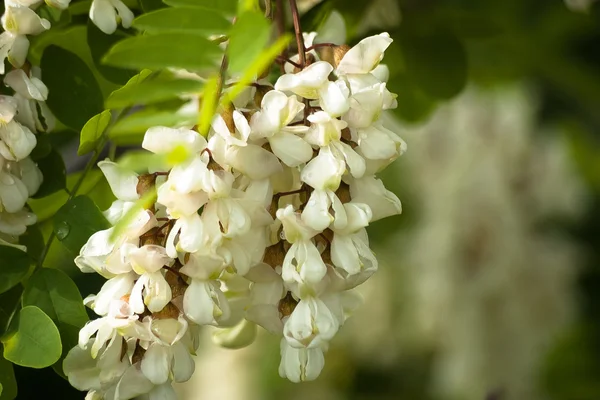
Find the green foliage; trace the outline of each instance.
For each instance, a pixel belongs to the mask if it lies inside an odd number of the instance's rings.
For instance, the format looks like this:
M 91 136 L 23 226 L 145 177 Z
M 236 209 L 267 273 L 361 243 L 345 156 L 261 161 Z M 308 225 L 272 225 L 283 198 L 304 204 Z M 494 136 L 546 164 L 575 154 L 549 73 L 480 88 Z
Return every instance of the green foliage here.
M 261 13 L 253 12 L 246 12 L 239 16 L 234 25 L 233 24 L 229 33 L 229 41 L 228 50 L 229 64 L 228 69 L 232 72 L 244 72 L 249 65 L 263 50 L 267 44 L 270 35 L 271 29 L 270 25 Z
M 223 17 L 221 13 L 217 11 L 204 9 L 195 7 L 181 7 L 177 8 L 163 8 L 140 16 L 133 21 L 133 26 L 148 33 L 195 33 L 204 35 L 215 34 L 222 34 L 226 33 L 230 25 L 229 21 Z
M 84 195 L 80 195 L 72 199 L 59 209 L 53 219 L 54 232 L 59 240 L 72 254 L 77 255 L 82 247 L 87 241 L 92 234 L 100 230 L 109 228 L 110 225 L 98 208 L 90 198 Z
M 203 82 L 191 79 L 180 79 L 164 74 L 168 76 L 158 76 L 154 79 L 148 78 L 139 83 L 132 85 L 129 84 L 111 94 L 106 101 L 106 107 L 113 109 L 123 108 L 135 105 L 149 104 L 169 100 L 183 94 L 190 94 L 199 93 L 203 86 Z
M 69 350 L 77 344 L 79 331 L 87 321 L 88 317 L 84 307 L 82 298 L 77 287 L 68 275 L 58 269 L 41 268 L 27 281 L 23 295 L 23 306 L 33 305 L 38 307 L 51 318 L 59 329 L 63 351 L 62 358 L 64 358 Z M 55 365 L 57 372 L 62 373 L 62 367 L 59 360 Z
M 135 71 L 105 65 L 101 62 L 102 58 L 114 44 L 121 40 L 130 36 L 119 30 L 110 35 L 106 34 L 96 27 L 90 20 L 87 25 L 87 41 L 91 54 L 94 65 L 100 73 L 103 76 L 110 81 L 120 85 L 126 83 L 135 73 Z
M 62 347 L 58 330 L 52 320 L 40 309 L 34 306 L 28 306 L 21 309 L 18 319 L 16 331 L 10 336 L 2 340 L 4 347 L 3 355 L 5 359 L 19 365 L 32 368 L 43 368 L 54 364 L 60 357 L 62 351 Z
M 1 245 L 0 248 L 0 265 L 3 265 L 0 269 L 0 293 L 4 293 L 19 283 L 28 273 L 30 265 L 30 259 L 27 253 L 14 247 Z
M 86 123 L 81 131 L 79 147 L 77 154 L 81 156 L 95 150 L 100 139 L 111 121 L 112 116 L 110 110 L 105 110 L 94 116 Z
M 9 326 L 14 314 L 18 311 L 18 307 L 21 300 L 21 296 L 23 292 L 23 288 L 20 284 L 1 294 L 0 295 L 0 338 L 5 336 L 9 330 Z
M 38 167 L 44 174 L 44 178 L 40 187 L 33 197 L 34 198 L 42 198 L 66 188 L 66 169 L 62 157 L 58 151 L 51 149 L 49 153 L 44 157 L 37 160 Z
M 157 69 L 172 67 L 193 70 L 200 70 L 216 66 L 216 60 L 221 53 L 219 47 L 214 43 L 197 34 L 189 33 L 164 33 L 155 35 L 133 37 L 121 41 L 111 48 L 104 58 L 104 62 L 112 65 L 140 69 L 146 68 Z
M 17 382 L 14 373 L 13 365 L 2 356 L 0 354 L 0 400 L 11 400 L 17 397 Z
M 161 0 L 139 0 L 140 6 L 144 12 L 149 12 L 162 8 L 166 7 L 166 3 L 165 5 Z
M 27 281 L 23 295 L 23 306 L 31 305 L 36 306 L 46 313 L 50 318 L 56 322 L 59 328 L 63 325 L 70 325 L 74 327 L 81 328 L 88 319 L 87 314 L 84 308 L 82 298 L 76 285 L 65 273 L 56 269 L 46 268 L 41 268 Z
M 33 261 L 38 261 L 43 250 L 44 246 L 44 239 L 38 224 L 33 225 L 28 227 L 25 233 L 19 237 L 19 242 L 23 245 L 27 247 L 27 253 Z
M 41 61 L 41 67 L 44 72 L 44 81 L 49 90 L 47 104 L 56 117 L 64 124 L 78 131 L 82 128 L 88 119 L 103 110 L 103 96 L 91 70 L 76 54 L 54 45 L 49 45 L 44 51 Z
M 238 6 L 238 0 L 162 0 L 166 4 L 175 7 L 195 7 L 208 10 L 212 10 L 221 12 L 225 15 L 232 16 L 236 13 Z

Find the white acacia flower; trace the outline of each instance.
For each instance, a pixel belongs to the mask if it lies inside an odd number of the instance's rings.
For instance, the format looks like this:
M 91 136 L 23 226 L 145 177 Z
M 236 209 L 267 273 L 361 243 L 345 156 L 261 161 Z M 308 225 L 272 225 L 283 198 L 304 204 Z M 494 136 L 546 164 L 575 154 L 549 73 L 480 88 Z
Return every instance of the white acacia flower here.
M 407 148 L 406 144 L 397 134 L 386 128 L 379 122 L 368 127 L 355 130 L 356 140 L 361 155 L 367 159 L 372 160 L 393 160 L 404 153 Z
M 245 314 L 246 319 L 255 323 L 261 326 L 270 332 L 276 334 L 282 334 L 283 324 L 279 315 L 278 304 L 285 294 L 283 282 L 281 276 L 270 266 L 264 263 L 259 263 L 250 269 L 245 278 L 251 281 L 250 292 L 250 304 L 247 308 Z
M 382 59 L 385 51 L 393 41 L 388 33 L 381 33 L 381 34 L 365 38 L 347 52 L 340 61 L 335 72 L 339 75 L 354 74 L 360 74 L 369 73 L 377 67 Z
M 24 206 L 29 196 L 29 195 L 26 185 L 18 178 L 11 174 L 0 170 L 0 211 L 4 211 L 10 213 L 14 213 L 20 211 Z
M 400 201 L 396 195 L 385 188 L 382 181 L 373 176 L 366 176 L 360 179 L 353 179 L 349 177 L 348 181 L 350 188 L 350 194 L 353 202 L 358 203 L 363 203 L 369 206 L 372 213 L 372 217 L 371 221 L 375 221 L 383 218 L 401 213 L 402 209 Z
M 24 208 L 16 212 L 11 213 L 5 212 L 0 212 L 0 232 L 15 237 L 24 234 L 27 226 L 31 226 L 37 222 L 37 216 L 33 213 Z
M 297 348 L 320 348 L 333 338 L 337 332 L 339 327 L 339 322 L 322 300 L 314 297 L 309 297 L 301 300 L 296 306 L 294 310 L 285 323 L 283 331 L 285 338 L 290 346 Z
M 124 28 L 130 28 L 135 15 L 129 9 L 121 0 L 93 0 L 89 14 L 91 20 L 101 31 L 107 34 L 111 34 L 115 32 L 119 21 Z
M 190 154 L 198 154 L 208 146 L 205 138 L 197 132 L 186 128 L 172 128 L 160 126 L 156 126 L 148 129 L 145 134 L 142 144 L 143 148 L 156 154 L 169 154 L 178 148 L 187 149 Z
M 15 167 L 10 170 L 15 172 L 23 183 L 27 188 L 30 197 L 36 193 L 43 181 L 43 176 L 40 170 L 37 165 L 29 156 L 17 162 Z
M 36 137 L 29 128 L 20 124 L 14 120 L 12 120 L 6 124 L 0 125 L 0 155 L 6 159 L 6 160 L 17 161 L 21 160 L 28 156 L 35 147 L 37 143 Z
M 299 382 L 315 380 L 321 372 L 324 366 L 324 354 L 322 348 L 300 348 L 290 347 L 285 338 L 281 340 L 280 348 L 281 354 L 281 362 L 279 368 L 279 373 L 282 378 L 286 378 L 295 383 Z
M 13 119 L 17 112 L 18 105 L 18 101 L 12 96 L 0 95 L 0 124 L 5 124 L 9 122 Z
M 25 63 L 29 47 L 29 41 L 26 35 L 36 35 L 50 28 L 50 22 L 44 18 L 40 18 L 33 10 L 27 7 L 7 5 L 4 15 L 2 17 L 2 26 L 4 31 L 0 36 L 0 74 L 4 74 L 4 60 L 7 58 L 14 67 L 19 68 Z
M 220 320 L 226 320 L 230 314 L 230 308 L 227 299 L 215 281 L 207 281 L 196 279 L 192 279 L 184 294 L 183 304 L 186 317 L 198 325 L 218 325 Z
M 292 289 L 296 289 L 296 285 L 301 285 L 300 290 L 302 292 L 304 288 L 309 289 L 314 289 L 321 281 L 327 273 L 327 269 L 316 246 L 311 239 L 319 232 L 307 226 L 302 220 L 299 214 L 294 211 L 292 206 L 288 205 L 286 208 L 277 210 L 277 217 L 282 223 L 286 240 L 292 245 L 285 256 L 282 267 L 282 278 Z
M 295 73 L 288 73 L 280 77 L 275 84 L 275 90 L 288 91 L 310 100 L 319 100 L 319 105 L 332 116 L 339 116 L 346 112 L 350 107 L 349 98 L 350 92 L 345 81 L 341 80 L 333 82 L 328 79 L 329 75 L 333 71 L 333 67 L 328 63 L 324 61 L 318 61 Z
M 306 132 L 308 128 L 302 125 L 292 126 L 288 125 L 295 120 L 298 114 L 304 109 L 304 105 L 294 96 L 289 97 L 282 92 L 275 90 L 271 90 L 262 98 L 261 109 L 251 117 L 252 136 L 263 137 L 267 139 L 274 154 L 285 164 L 291 167 L 294 167 L 304 163 L 312 157 L 312 150 L 311 146 L 298 136 Z

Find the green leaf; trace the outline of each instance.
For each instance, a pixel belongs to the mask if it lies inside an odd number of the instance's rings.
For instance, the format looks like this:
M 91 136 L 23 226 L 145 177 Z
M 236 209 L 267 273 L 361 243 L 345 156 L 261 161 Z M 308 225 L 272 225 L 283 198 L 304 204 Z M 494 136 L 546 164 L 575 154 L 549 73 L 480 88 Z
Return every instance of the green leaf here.
M 435 98 L 444 99 L 449 99 L 460 93 L 467 83 L 467 61 L 466 50 L 458 38 L 452 32 L 442 29 L 437 29 L 432 32 L 416 33 L 400 32 L 399 41 L 403 54 L 407 74 L 425 93 Z
M 155 33 L 168 32 L 172 33 L 185 32 L 196 33 L 205 35 L 226 33 L 231 24 L 228 20 L 223 17 L 221 13 L 215 11 L 193 7 L 183 7 L 179 8 L 166 8 L 154 11 L 140 16 L 133 21 L 133 26 L 138 29 L 143 30 L 149 33 Z
M 144 134 L 148 128 L 155 126 L 167 126 L 171 127 L 175 126 L 194 125 L 197 121 L 197 114 L 184 114 L 180 113 L 175 110 L 163 110 L 154 107 L 147 108 L 129 115 L 120 119 L 112 128 L 109 134 L 109 138 L 116 143 L 120 145 L 137 145 L 141 144 Z
M 238 18 L 236 22 L 231 28 L 229 35 L 230 40 L 227 51 L 229 58 L 229 70 L 233 72 L 243 72 L 247 67 L 264 49 L 268 42 L 271 30 L 270 24 L 267 20 L 261 13 L 253 12 L 246 12 Z
M 44 72 L 44 82 L 50 91 L 46 103 L 57 118 L 64 124 L 78 131 L 82 128 L 87 120 L 103 110 L 103 97 L 99 86 L 92 72 L 82 59 L 73 53 L 55 45 L 46 46 L 41 59 L 41 68 Z
M 194 7 L 217 11 L 221 12 L 226 15 L 232 16 L 236 14 L 238 6 L 238 0 L 162 0 L 166 4 L 175 7 Z
M 112 116 L 110 110 L 105 110 L 102 112 L 94 116 L 86 123 L 81 131 L 79 147 L 77 153 L 80 156 L 89 153 L 95 149 L 98 141 L 110 123 Z
M 32 211 L 37 215 L 38 223 L 46 220 L 52 217 L 67 200 L 69 196 L 66 191 L 61 191 L 41 199 L 29 199 L 28 204 Z M 92 170 L 87 175 L 79 189 L 78 193 L 82 194 L 86 194 L 101 186 L 100 182 L 103 176 L 100 170 Z M 67 187 L 70 191 L 75 185 L 81 176 L 82 172 L 78 172 L 67 175 Z
M 11 400 L 16 398 L 17 394 L 17 383 L 12 364 L 1 356 L 0 357 L 0 388 L 1 386 L 0 394 L 1 392 L 0 399 L 5 400 Z
M 140 6 L 145 13 L 146 13 L 162 8 L 166 7 L 166 5 L 160 0 L 139 0 Z
M 59 209 L 53 219 L 53 225 L 56 236 L 66 248 L 70 250 L 72 254 L 77 255 L 82 247 L 87 241 L 91 235 L 100 230 L 109 229 L 110 225 L 98 208 L 90 198 L 84 195 L 80 195 L 72 199 Z
M 291 39 L 291 35 L 284 35 L 279 38 L 272 46 L 258 53 L 252 61 L 244 71 L 237 83 L 228 90 L 222 102 L 225 103 L 233 101 L 242 91 L 246 87 L 255 79 L 255 77 L 260 75 L 270 66 L 273 61 L 283 50 L 287 46 Z
M 118 66 L 140 69 L 144 68 L 159 69 L 170 67 L 198 70 L 210 67 L 216 67 L 216 61 L 221 52 L 218 45 L 197 34 L 187 33 L 164 33 L 156 35 L 131 37 L 118 43 L 106 54 L 103 61 L 108 64 Z
M 137 105 L 149 104 L 167 100 L 174 98 L 182 94 L 199 93 L 203 86 L 203 82 L 197 80 L 187 79 L 164 78 L 158 77 L 154 79 L 147 79 L 136 85 L 128 85 L 112 93 L 106 101 L 106 107 L 114 109 Z
M 90 19 L 87 25 L 87 42 L 90 49 L 94 65 L 100 73 L 103 76 L 110 81 L 120 85 L 124 84 L 137 73 L 133 70 L 113 67 L 102 64 L 101 59 L 110 49 L 114 45 L 121 40 L 131 36 L 118 29 L 112 34 L 106 34 L 99 29 Z
M 41 255 L 45 245 L 44 238 L 38 224 L 33 225 L 28 227 L 25 233 L 19 237 L 19 243 L 27 247 L 27 254 L 35 261 L 37 261 Z
M 84 307 L 82 298 L 76 285 L 65 273 L 57 269 L 45 268 L 41 268 L 27 280 L 23 296 L 23 306 L 33 305 L 38 307 L 48 315 L 52 319 L 58 323 L 59 328 L 64 324 L 80 328 L 87 322 L 88 318 Z
M 21 309 L 19 316 L 18 326 L 16 332 L 7 339 L 3 340 L 4 346 L 4 358 L 9 361 L 21 366 L 33 368 L 43 368 L 53 364 L 61 357 L 62 347 L 59 332 L 52 320 L 40 308 L 33 306 L 28 306 Z
M 2 266 L 0 269 L 0 293 L 4 293 L 16 285 L 27 275 L 30 265 L 30 259 L 26 253 L 14 247 L 8 246 L 0 246 L 0 265 Z
M 7 332 L 11 321 L 15 313 L 18 309 L 21 298 L 23 291 L 23 287 L 20 285 L 18 285 L 0 295 L 0 337 L 3 337 Z
M 37 135 L 37 143 L 34 149 L 30 154 L 31 159 L 36 162 L 41 159 L 49 155 L 52 150 L 52 145 L 48 135 Z
M 34 198 L 42 198 L 61 190 L 65 189 L 66 185 L 66 168 L 61 155 L 56 150 L 52 149 L 49 154 L 37 161 L 38 167 L 44 174 L 43 182 L 37 192 L 31 197 Z

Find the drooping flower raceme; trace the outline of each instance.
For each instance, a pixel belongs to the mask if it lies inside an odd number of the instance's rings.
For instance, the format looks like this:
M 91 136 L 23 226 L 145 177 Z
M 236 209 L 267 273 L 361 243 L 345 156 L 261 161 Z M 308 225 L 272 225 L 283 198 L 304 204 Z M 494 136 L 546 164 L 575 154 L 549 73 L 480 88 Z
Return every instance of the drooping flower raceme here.
M 154 171 L 139 175 L 107 160 L 99 164 L 117 199 L 105 214 L 114 227 L 93 234 L 75 261 L 83 272 L 96 272 L 108 279 L 99 293 L 84 300 L 100 317 L 82 328 L 79 345 L 67 355 L 63 366 L 71 383 L 79 389 L 89 391 L 92 398 L 175 397 L 170 383 L 188 380 L 194 369 L 193 356 L 198 340 L 198 327 L 205 325 L 219 327 L 214 339 L 223 346 L 238 347 L 251 343 L 258 325 L 281 337 L 280 375 L 295 382 L 315 379 L 322 370 L 328 345 L 358 303 L 354 289 L 377 270 L 377 260 L 370 248 L 365 227 L 375 220 L 401 212 L 400 202 L 374 175 L 406 150 L 404 142 L 379 119 L 382 112 L 396 106 L 395 96 L 386 89 L 385 67 L 378 65 L 391 41 L 387 33 L 365 39 L 335 63 L 316 59 L 305 68 L 282 75 L 273 86 L 257 83 L 264 94 L 218 111 L 207 138 L 188 128 L 153 127 L 147 131 L 141 147 L 163 157 L 183 149 L 184 156 L 168 170 Z M 136 201 L 155 192 L 155 202 L 140 209 Z
M 5 75 L 2 82 L 13 91 L 13 95 L 0 95 L 0 245 L 9 245 L 25 250 L 24 246 L 17 245 L 19 236 L 25 233 L 26 227 L 35 224 L 37 220 L 36 215 L 27 208 L 26 201 L 37 192 L 43 180 L 42 174 L 37 165 L 29 156 L 37 144 L 37 135 L 53 130 L 55 122 L 54 117 L 45 103 L 48 95 L 48 89 L 42 81 L 39 67 L 29 65 L 27 61 L 29 46 L 28 36 L 40 34 L 50 28 L 50 22 L 37 14 L 34 10 L 42 1 L 9 0 L 4 2 L 5 10 L 1 18 L 3 31 L 0 35 L 0 74 Z M 65 0 L 46 1 L 52 7 L 65 8 L 69 1 Z M 9 72 L 5 71 L 5 59 L 13 66 Z

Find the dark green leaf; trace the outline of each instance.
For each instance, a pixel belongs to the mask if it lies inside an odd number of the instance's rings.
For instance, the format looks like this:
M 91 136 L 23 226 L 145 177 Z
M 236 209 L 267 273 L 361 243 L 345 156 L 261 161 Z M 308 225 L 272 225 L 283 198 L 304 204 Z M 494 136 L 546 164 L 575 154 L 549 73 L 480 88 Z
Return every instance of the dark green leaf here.
M 37 143 L 35 148 L 30 154 L 30 156 L 33 161 L 37 161 L 49 155 L 52 150 L 52 146 L 48 135 L 37 135 Z
M 244 12 L 238 19 L 231 29 L 229 35 L 229 44 L 228 48 L 229 62 L 229 70 L 233 72 L 242 72 L 266 47 L 269 39 L 271 28 L 269 23 L 265 17 L 260 13 L 252 12 Z
M 0 355 L 0 381 L 1 391 L 0 399 L 5 400 L 11 400 L 16 398 L 17 394 L 17 383 L 12 364 Z
M 41 67 L 44 72 L 44 82 L 49 90 L 47 103 L 54 115 L 64 124 L 78 131 L 82 128 L 87 120 L 103 110 L 103 96 L 91 70 L 78 56 L 58 46 L 51 45 L 45 48 L 41 61 Z
M 302 15 L 301 20 L 301 26 L 306 32 L 317 31 L 321 26 L 327 19 L 335 7 L 333 1 L 326 0 L 317 4 L 304 14 Z
M 111 47 L 121 40 L 130 36 L 119 30 L 118 30 L 112 34 L 106 34 L 99 29 L 90 19 L 87 25 L 87 42 L 89 46 L 94 64 L 97 69 L 104 77 L 110 81 L 121 85 L 126 83 L 136 72 L 131 70 L 104 65 L 101 61 L 103 56 L 109 51 Z
M 15 312 L 18 312 L 21 296 L 23 292 L 23 287 L 20 285 L 18 285 L 0 295 L 0 337 L 3 337 L 7 331 L 10 323 L 12 319 Z
M 139 0 L 140 6 L 145 13 L 146 13 L 159 9 L 166 7 L 166 5 L 160 0 Z
M 21 309 L 19 316 L 18 326 L 16 332 L 9 337 L 3 340 L 4 346 L 3 354 L 5 359 L 21 366 L 33 368 L 43 368 L 53 364 L 61 357 L 62 347 L 59 332 L 52 320 L 40 309 L 34 306 L 28 306 Z
M 181 94 L 192 93 L 198 93 L 203 86 L 202 81 L 187 79 L 162 78 L 158 77 L 155 79 L 148 79 L 139 84 L 126 86 L 112 93 L 106 101 L 106 107 L 114 109 L 117 108 L 123 108 L 134 105 L 148 104 L 168 100 L 176 97 Z
M 88 321 L 87 314 L 84 308 L 82 298 L 76 285 L 65 273 L 57 269 L 45 268 L 41 268 L 34 275 L 30 277 L 26 283 L 23 295 L 23 306 L 33 305 L 38 307 L 57 323 L 60 329 L 62 324 L 69 325 L 80 328 Z
M 449 31 L 440 29 L 431 32 L 416 34 L 401 32 L 399 36 L 399 41 L 403 54 L 407 74 L 425 93 L 435 98 L 448 99 L 458 94 L 465 87 L 467 80 L 467 56 L 463 45 L 455 35 Z
M 77 152 L 79 156 L 86 154 L 92 151 L 96 148 L 98 140 L 99 140 L 111 121 L 111 114 L 110 110 L 106 110 L 101 113 L 94 116 L 86 123 L 81 131 L 79 148 Z
M 205 35 L 226 33 L 229 28 L 231 23 L 218 12 L 194 7 L 183 7 L 179 8 L 166 8 L 151 12 L 140 16 L 133 21 L 133 27 L 152 33 L 171 32 L 175 33 L 180 32 L 186 32 L 197 33 Z
M 19 237 L 19 243 L 27 247 L 27 253 L 34 261 L 38 260 L 42 252 L 45 245 L 44 240 L 42 233 L 38 224 L 34 224 L 36 225 L 29 226 L 24 234 Z
M 238 5 L 238 0 L 162 0 L 166 4 L 175 7 L 195 7 L 218 11 L 223 13 L 223 14 L 232 16 L 236 14 Z
M 181 68 L 192 70 L 197 70 L 216 66 L 221 51 L 218 45 L 199 35 L 188 33 L 167 33 L 149 36 L 139 36 L 126 39 L 116 44 L 106 55 L 103 61 L 109 64 L 124 67 L 142 69 L 142 68 L 159 69 L 170 67 Z
M 43 198 L 65 188 L 66 186 L 66 170 L 64 162 L 61 155 L 56 150 L 52 149 L 48 155 L 37 161 L 38 167 L 44 174 L 43 181 L 39 189 L 32 197 L 35 198 Z
M 56 236 L 73 255 L 79 254 L 81 248 L 87 241 L 92 234 L 100 230 L 109 229 L 110 225 L 93 201 L 89 197 L 81 195 L 74 198 L 59 209 L 53 219 L 53 226 Z
M 0 269 L 0 293 L 3 293 L 15 286 L 27 275 L 30 264 L 30 259 L 26 253 L 14 247 L 1 245 L 0 248 L 0 265 L 2 266 Z

